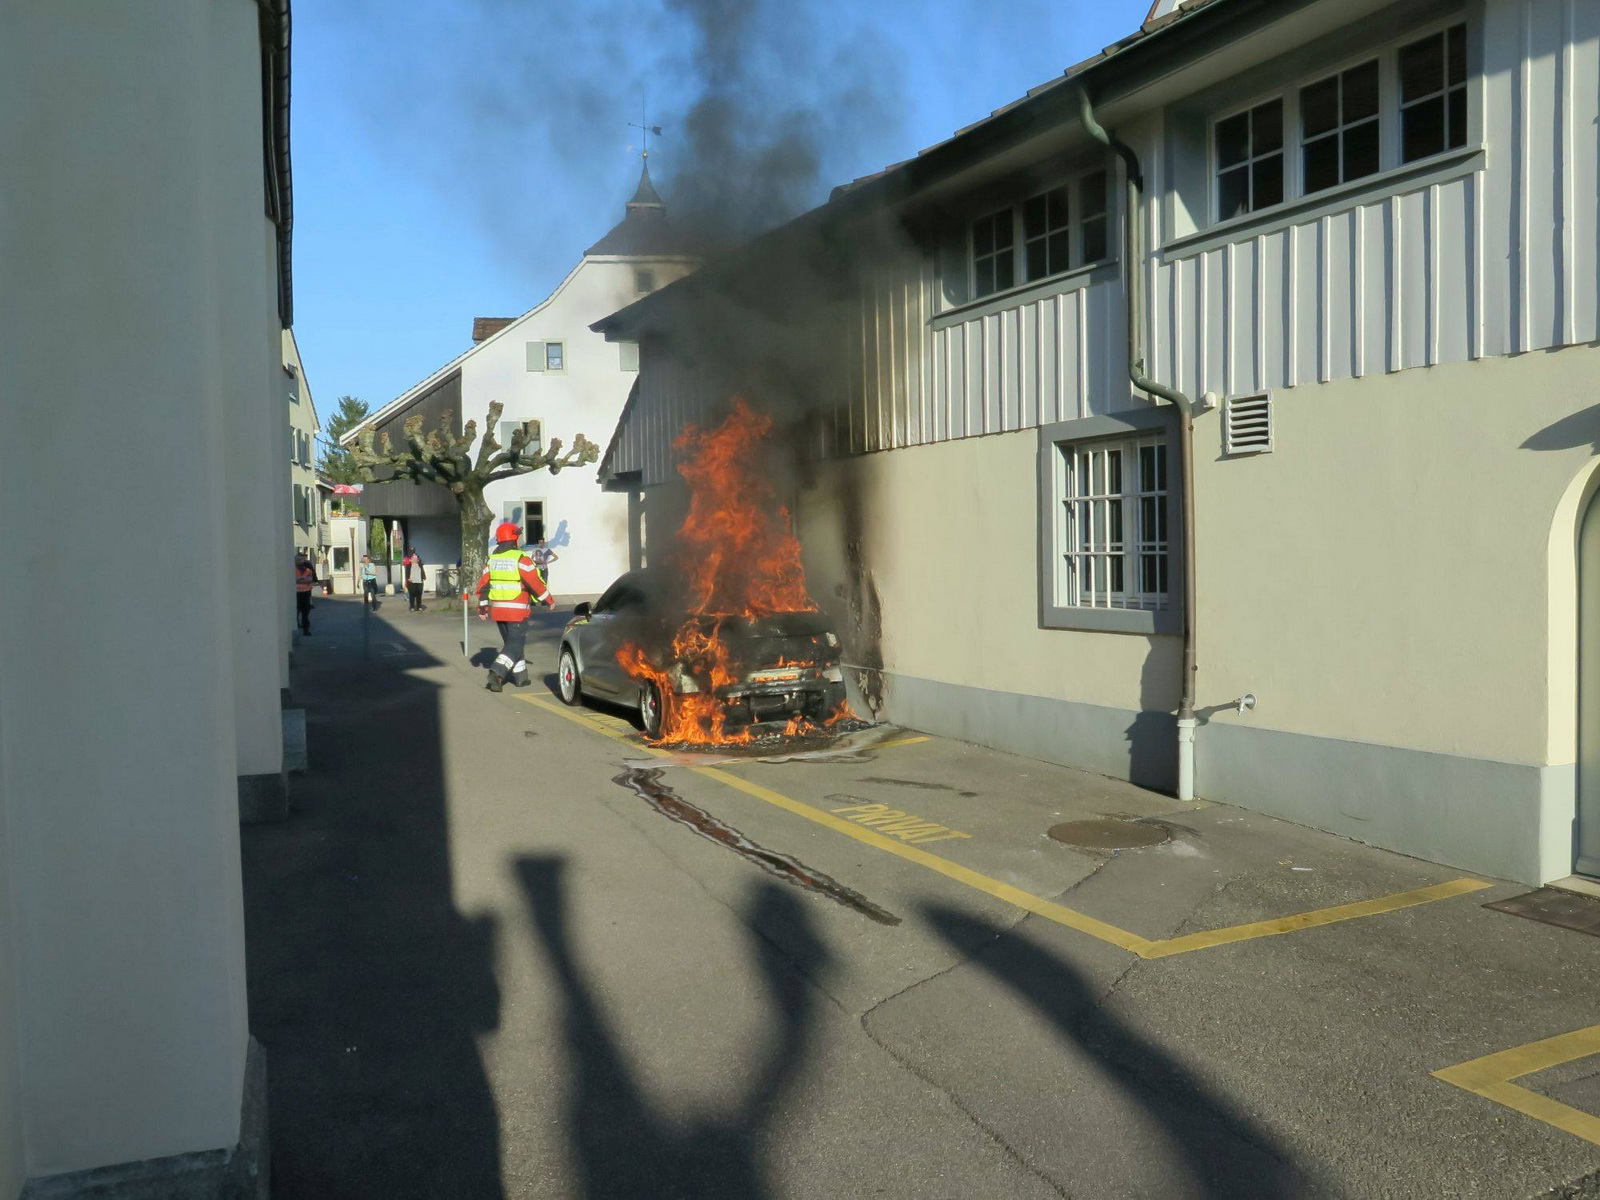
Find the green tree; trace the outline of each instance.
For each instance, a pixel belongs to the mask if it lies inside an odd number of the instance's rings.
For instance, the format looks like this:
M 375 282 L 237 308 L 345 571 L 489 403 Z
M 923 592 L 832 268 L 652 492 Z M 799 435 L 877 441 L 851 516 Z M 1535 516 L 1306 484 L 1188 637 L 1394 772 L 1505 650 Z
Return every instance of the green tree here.
M 374 430 L 364 430 L 352 451 L 363 481 L 407 478 L 417 485 L 431 483 L 447 487 L 459 507 L 461 526 L 461 579 L 469 585 L 478 578 L 486 558 L 492 515 L 483 496 L 487 484 L 544 468 L 555 474 L 562 469 L 592 463 L 599 458 L 599 447 L 577 433 L 572 449 L 564 453 L 561 439 L 553 438 L 542 450 L 535 439 L 538 421 L 519 423 L 504 448 L 495 437 L 503 407 L 497 402 L 489 404 L 484 434 L 479 440 L 475 421 L 468 421 L 461 436 L 451 432 L 451 413 L 443 414 L 435 428 L 423 434 L 423 416 L 413 416 L 404 422 L 406 446 L 398 451 L 392 450 L 386 433 L 376 436 Z
M 334 483 L 354 484 L 361 480 L 361 475 L 352 450 L 339 446 L 339 439 L 368 416 L 370 406 L 362 399 L 349 395 L 341 395 L 338 400 L 338 408 L 325 426 L 322 437 L 322 450 L 318 465 L 318 474 Z

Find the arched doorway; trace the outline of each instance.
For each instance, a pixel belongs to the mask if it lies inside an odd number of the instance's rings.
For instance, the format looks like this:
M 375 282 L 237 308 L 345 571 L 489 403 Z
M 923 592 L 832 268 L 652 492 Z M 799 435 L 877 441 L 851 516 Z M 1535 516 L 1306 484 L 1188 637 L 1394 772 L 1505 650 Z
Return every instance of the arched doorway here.
M 1600 878 L 1600 490 L 1594 490 L 1585 506 L 1578 531 L 1578 797 L 1574 837 L 1575 873 Z

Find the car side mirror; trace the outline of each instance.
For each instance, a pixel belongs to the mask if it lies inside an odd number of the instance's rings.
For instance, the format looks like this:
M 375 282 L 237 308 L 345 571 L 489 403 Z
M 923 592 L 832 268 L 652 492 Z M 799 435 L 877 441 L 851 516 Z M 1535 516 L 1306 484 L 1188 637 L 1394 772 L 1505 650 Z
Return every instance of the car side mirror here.
M 590 616 L 592 611 L 592 607 L 590 602 L 585 601 L 576 604 L 573 610 L 573 616 L 576 618 L 585 618 Z

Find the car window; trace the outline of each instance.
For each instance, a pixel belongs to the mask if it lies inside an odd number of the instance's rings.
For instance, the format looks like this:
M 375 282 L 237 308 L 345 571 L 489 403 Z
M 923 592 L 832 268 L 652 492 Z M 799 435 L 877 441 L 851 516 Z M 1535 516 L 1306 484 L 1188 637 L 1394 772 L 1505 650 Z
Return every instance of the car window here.
M 592 611 L 596 613 L 610 612 L 638 606 L 643 603 L 644 595 L 637 585 L 636 576 L 631 573 L 618 578 L 593 605 Z

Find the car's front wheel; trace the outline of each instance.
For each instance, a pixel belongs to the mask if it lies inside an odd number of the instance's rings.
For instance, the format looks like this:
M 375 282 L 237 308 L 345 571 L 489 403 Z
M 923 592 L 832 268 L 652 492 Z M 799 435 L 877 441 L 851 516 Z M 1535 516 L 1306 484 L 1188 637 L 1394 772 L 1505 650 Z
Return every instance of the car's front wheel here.
M 564 645 L 559 655 L 557 676 L 559 696 L 566 705 L 575 705 L 581 703 L 583 696 L 580 679 L 574 654 L 570 647 Z
M 646 736 L 653 740 L 659 739 L 666 724 L 667 701 L 656 682 L 647 682 L 641 686 L 639 702 L 641 720 Z

